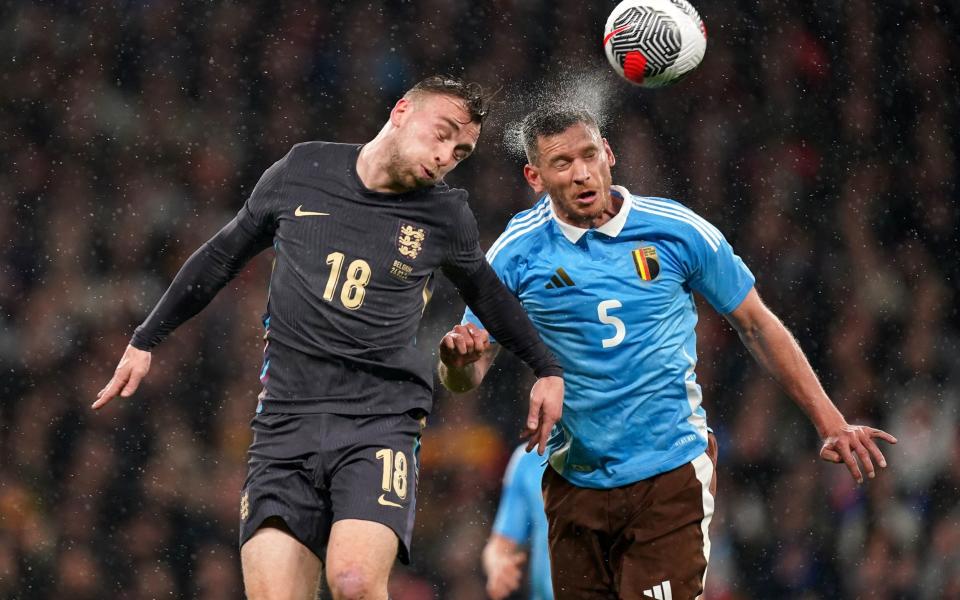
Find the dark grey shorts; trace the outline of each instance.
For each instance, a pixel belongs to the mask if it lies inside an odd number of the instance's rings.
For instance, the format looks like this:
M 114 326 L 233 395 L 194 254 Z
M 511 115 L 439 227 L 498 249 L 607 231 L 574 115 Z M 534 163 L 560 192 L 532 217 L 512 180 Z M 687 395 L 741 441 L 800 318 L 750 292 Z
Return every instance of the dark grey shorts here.
M 409 564 L 419 466 L 418 458 L 421 431 L 426 422 L 421 413 L 405 413 L 397 415 L 357 416 L 325 414 L 259 414 L 251 422 L 254 438 L 249 451 L 249 467 L 240 502 L 240 547 L 244 544 L 268 517 L 281 517 L 299 541 L 324 561 L 332 523 L 344 519 L 360 519 L 381 523 L 394 530 L 400 542 L 398 554 L 402 563 Z

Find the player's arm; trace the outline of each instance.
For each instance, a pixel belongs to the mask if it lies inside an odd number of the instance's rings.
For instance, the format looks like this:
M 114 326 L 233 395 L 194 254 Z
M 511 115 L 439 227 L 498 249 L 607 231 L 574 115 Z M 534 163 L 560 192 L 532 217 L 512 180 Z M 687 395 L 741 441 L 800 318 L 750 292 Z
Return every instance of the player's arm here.
M 275 228 L 274 205 L 282 186 L 289 154 L 265 171 L 237 216 L 199 249 L 185 262 L 169 287 L 148 317 L 135 331 L 110 381 L 99 392 L 92 408 L 99 409 L 118 395 L 127 397 L 133 394 L 150 368 L 151 350 L 170 334 L 174 329 L 202 310 L 251 258 L 271 244 Z
M 563 392 L 562 366 L 545 345 L 517 299 L 498 277 L 485 258 L 479 244 L 479 235 L 476 221 L 465 200 L 459 206 L 459 211 L 442 269 L 470 308 L 501 345 L 526 363 L 539 378 L 532 388 L 524 435 L 529 441 L 528 450 L 537 445 L 540 455 L 544 452 L 553 427 L 562 414 Z
M 499 352 L 499 344 L 490 344 L 488 332 L 471 323 L 457 325 L 441 339 L 440 352 L 439 376 L 442 383 L 447 389 L 455 393 L 464 393 L 480 385 Z
M 171 284 L 146 320 L 136 330 L 110 381 L 98 394 L 92 408 L 99 409 L 118 395 L 128 397 L 134 393 L 150 367 L 151 351 L 177 327 L 201 311 L 252 257 L 270 245 L 270 238 L 260 235 L 245 222 L 242 212 L 200 248 L 185 262 Z
M 487 579 L 486 584 L 486 590 L 489 597 L 493 600 L 502 600 L 518 589 L 521 585 L 523 574 L 523 568 L 527 555 L 515 540 L 497 533 L 492 533 L 482 552 L 482 566 Z
M 519 301 L 505 286 L 481 254 L 476 270 L 470 272 L 454 268 L 445 268 L 444 272 L 455 286 L 465 302 L 484 325 L 503 347 L 515 354 L 529 366 L 538 378 L 562 376 L 563 371 L 557 359 L 542 341 Z
M 538 379 L 531 389 L 529 407 L 524 436 L 529 440 L 528 450 L 536 446 L 540 455 L 544 453 L 553 428 L 562 415 L 563 389 L 562 368 L 556 358 L 545 345 L 517 299 L 504 285 L 480 253 L 478 269 L 470 273 L 456 267 L 446 267 L 444 272 L 457 288 L 466 303 L 502 346 L 513 353 L 531 367 Z
M 832 462 L 844 462 L 855 479 L 862 484 L 863 476 L 854 454 L 858 458 L 869 478 L 875 476 L 874 460 L 882 467 L 886 467 L 886 460 L 873 438 L 879 438 L 891 443 L 896 443 L 896 438 L 886 432 L 866 426 L 850 425 L 827 395 L 796 340 L 783 324 L 761 300 L 755 289 L 751 290 L 737 308 L 725 315 L 755 359 L 775 378 L 789 396 L 810 418 L 824 442 L 819 454 L 822 459 Z

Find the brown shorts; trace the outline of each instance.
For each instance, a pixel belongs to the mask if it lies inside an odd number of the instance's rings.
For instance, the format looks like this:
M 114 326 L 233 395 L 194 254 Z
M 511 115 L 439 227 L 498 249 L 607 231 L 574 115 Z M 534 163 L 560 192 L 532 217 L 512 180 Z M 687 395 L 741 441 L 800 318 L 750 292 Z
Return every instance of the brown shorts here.
M 693 600 L 702 594 L 710 547 L 708 529 L 713 513 L 716 486 L 715 473 L 717 446 L 715 436 L 709 434 L 707 452 L 677 469 L 625 486 L 604 490 L 575 487 L 551 468 L 546 469 L 543 480 L 545 507 L 549 525 L 549 545 L 554 591 L 556 599 L 628 599 Z

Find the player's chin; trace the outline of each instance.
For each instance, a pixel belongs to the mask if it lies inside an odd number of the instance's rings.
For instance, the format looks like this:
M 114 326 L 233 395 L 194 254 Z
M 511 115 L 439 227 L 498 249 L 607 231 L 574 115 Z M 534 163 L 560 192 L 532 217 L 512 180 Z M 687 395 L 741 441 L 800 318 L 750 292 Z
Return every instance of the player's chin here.
M 436 185 L 439 181 L 440 177 L 436 174 L 432 172 L 428 173 L 421 170 L 415 170 L 411 175 L 411 179 L 414 181 L 417 188 L 423 188 Z
M 433 179 L 428 177 L 415 174 L 411 174 L 408 180 L 409 187 L 416 189 L 421 189 L 430 187 L 436 185 L 436 181 Z
M 599 202 L 595 202 L 588 204 L 584 204 L 579 202 L 575 202 L 571 211 L 579 217 L 585 219 L 594 219 L 600 216 L 603 211 L 603 205 Z

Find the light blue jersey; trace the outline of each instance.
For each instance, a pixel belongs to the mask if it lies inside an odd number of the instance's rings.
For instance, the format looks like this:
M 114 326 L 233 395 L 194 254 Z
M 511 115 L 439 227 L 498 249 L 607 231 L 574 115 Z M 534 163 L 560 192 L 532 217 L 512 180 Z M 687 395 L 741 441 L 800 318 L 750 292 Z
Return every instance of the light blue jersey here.
M 486 255 L 501 280 L 518 297 L 546 344 L 558 357 L 564 369 L 565 398 L 561 429 L 552 441 L 550 464 L 570 482 L 584 488 L 611 488 L 642 480 L 686 464 L 704 451 L 707 443 L 706 415 L 701 405 L 701 390 L 695 379 L 697 315 L 692 292 L 698 292 L 722 315 L 736 309 L 752 288 L 755 278 L 715 227 L 686 207 L 672 200 L 634 196 L 618 185 L 611 190 L 625 200 L 619 213 L 600 228 L 584 230 L 557 220 L 548 197 L 541 198 L 533 208 L 516 215 Z M 480 324 L 469 309 L 463 320 Z
M 523 444 L 515 450 L 505 472 L 501 498 L 492 532 L 508 538 L 521 545 L 529 546 L 528 560 L 530 581 L 530 600 L 553 600 L 548 550 L 547 524 L 541 489 L 541 481 L 547 463 L 535 452 L 527 453 Z

